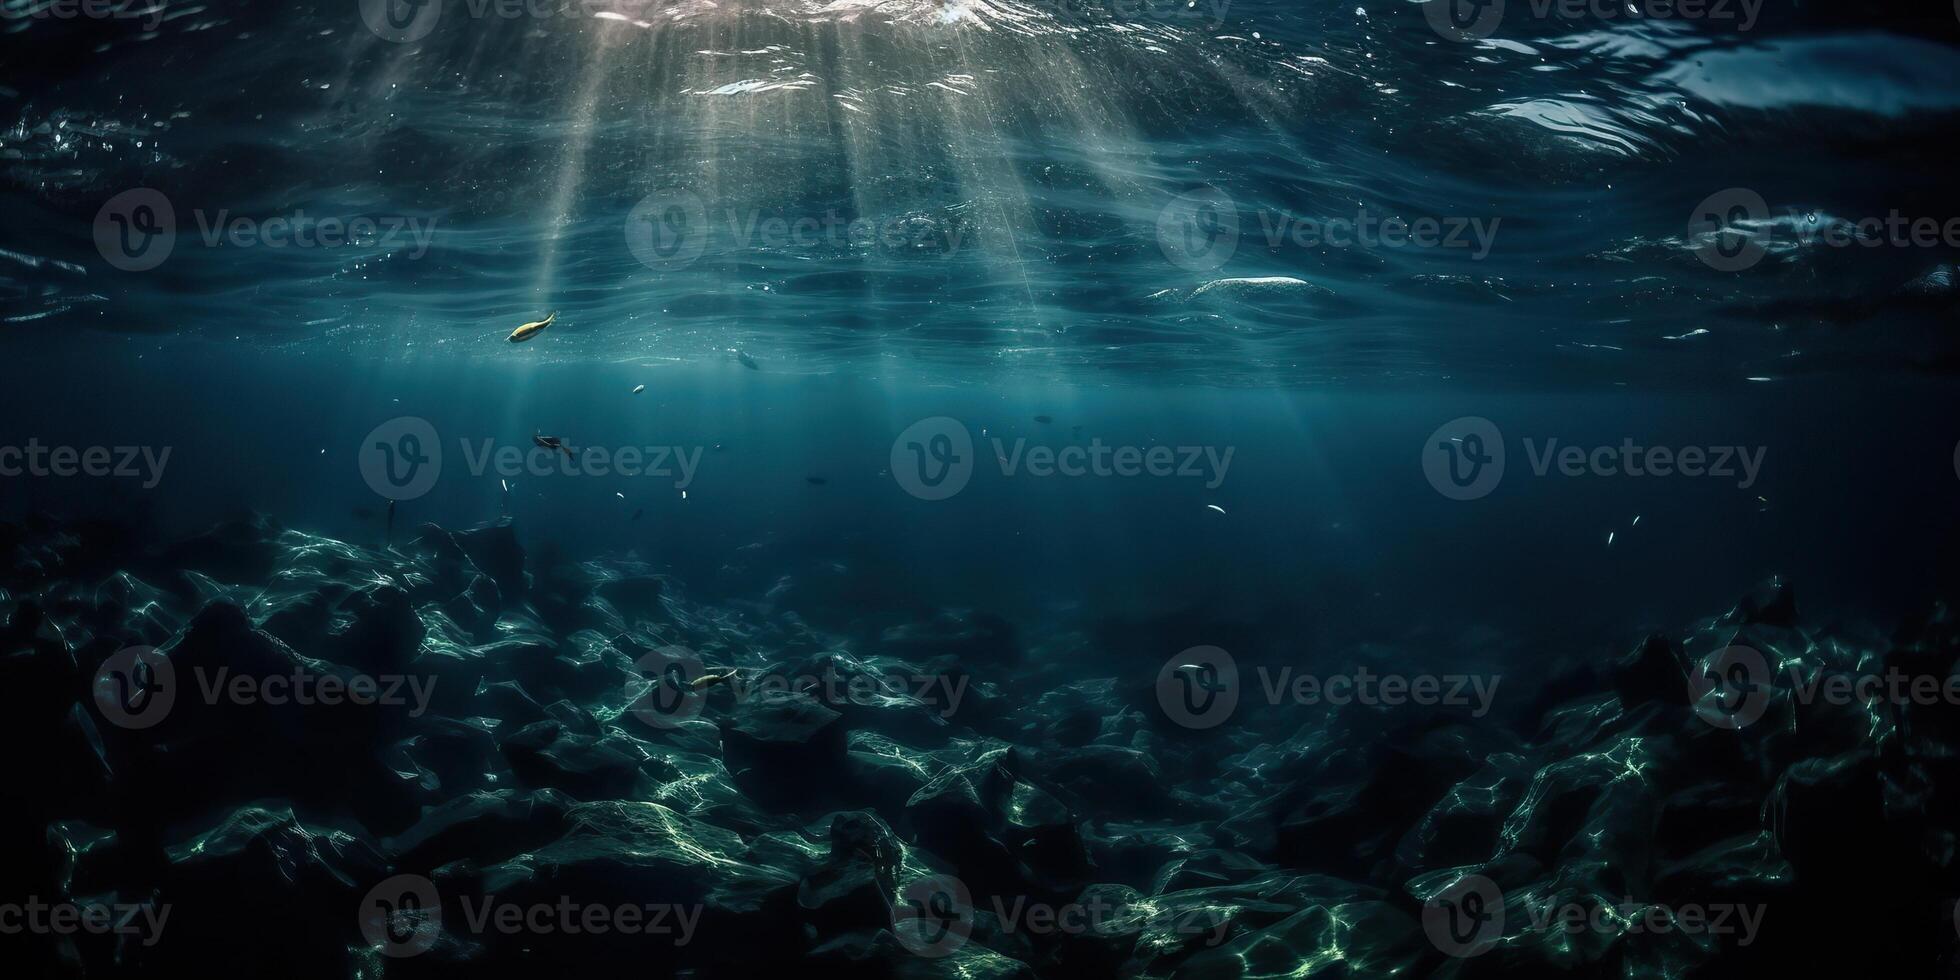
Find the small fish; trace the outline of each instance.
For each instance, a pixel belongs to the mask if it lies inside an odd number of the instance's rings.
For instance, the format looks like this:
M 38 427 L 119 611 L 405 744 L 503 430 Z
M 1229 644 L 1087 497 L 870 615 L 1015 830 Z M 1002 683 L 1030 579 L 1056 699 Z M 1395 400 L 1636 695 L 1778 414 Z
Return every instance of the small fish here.
M 1034 421 L 1041 424 L 1049 424 L 1053 422 L 1052 416 L 1047 415 L 1037 415 L 1033 417 Z
M 1610 548 L 1613 544 L 1616 536 L 1616 532 L 1610 530 L 1606 538 L 1606 546 Z
M 633 388 L 631 393 L 636 395 L 642 393 L 646 390 L 646 385 L 640 384 Z
M 827 478 L 819 476 L 810 475 L 806 477 L 806 482 L 812 485 L 820 486 L 828 484 Z
M 737 350 L 736 356 L 739 363 L 752 370 L 760 370 L 759 364 L 749 355 L 746 352 Z
M 565 445 L 561 437 L 548 437 L 537 433 L 532 439 L 538 447 L 556 451 L 561 451 L 569 458 L 573 456 L 571 448 Z
M 1630 526 L 1633 527 L 1637 527 L 1641 519 L 1641 515 L 1636 515 L 1633 519 Z
M 726 682 L 733 679 L 737 676 L 738 671 L 732 667 L 721 671 L 708 671 L 691 682 L 691 688 L 697 692 Z
M 626 499 L 623 493 L 616 491 L 616 497 L 621 500 L 625 500 Z
M 681 499 L 686 500 L 688 496 L 687 490 L 681 490 L 680 493 Z
M 1221 506 L 1214 504 L 1207 504 L 1206 507 L 1221 514 L 1221 515 L 1227 513 Z
M 516 343 L 527 341 L 554 323 L 557 313 L 554 311 L 543 320 L 525 323 L 514 330 L 508 338 L 509 342 Z

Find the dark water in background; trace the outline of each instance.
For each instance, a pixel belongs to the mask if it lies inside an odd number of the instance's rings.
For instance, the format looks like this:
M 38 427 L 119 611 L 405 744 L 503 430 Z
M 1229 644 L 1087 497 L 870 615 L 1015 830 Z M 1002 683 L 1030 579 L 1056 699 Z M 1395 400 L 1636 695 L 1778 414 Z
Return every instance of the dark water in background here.
M 356 3 L 166 5 L 121 19 L 56 18 L 11 1 L 0 48 L 0 316 L 6 344 L 0 444 L 171 445 L 163 481 L 9 480 L 7 508 L 140 513 L 178 530 L 248 509 L 358 541 L 381 539 L 381 507 L 353 458 L 365 432 L 399 415 L 428 419 L 451 453 L 444 478 L 399 520 L 468 524 L 498 514 L 497 479 L 461 468 L 456 440 L 559 434 L 574 446 L 675 445 L 705 452 L 687 498 L 658 478 L 518 478 L 509 505 L 527 539 L 577 555 L 630 547 L 703 588 L 753 595 L 784 579 L 845 609 L 976 604 L 1026 618 L 1237 623 L 1334 644 L 1416 635 L 1454 644 L 1489 626 L 1521 646 L 1622 641 L 1634 629 L 1712 611 L 1763 575 L 1786 574 L 1820 607 L 1886 619 L 1924 598 L 1950 573 L 1954 494 L 1952 247 L 1836 247 L 1789 240 L 1869 215 L 1958 215 L 1948 156 L 1960 94 L 1960 23 L 1938 4 L 1918 12 L 1764 4 L 1753 22 L 1534 19 L 1516 3 L 1491 41 L 1444 41 L 1416 5 L 1234 2 L 1214 19 L 1190 8 L 888 3 L 863 12 L 801 4 L 599 4 L 541 17 L 474 16 L 451 4 L 424 40 L 398 45 L 364 28 Z M 1013 440 L 1232 448 L 1225 479 L 1001 479 L 980 430 Z M 1521 439 L 1751 448 L 1765 451 L 1761 480 L 1531 477 Z M 894 436 L 933 415 L 962 419 L 984 447 L 972 487 L 948 502 L 914 500 L 886 472 Z M 1433 491 L 1419 464 L 1427 433 L 1462 415 L 1493 419 L 1509 442 L 1510 474 L 1490 498 L 1456 503 Z M 1494 229 L 1487 248 L 1310 246 L 1265 238 L 1275 221 L 1424 216 Z M 205 242 L 204 224 L 306 215 L 426 222 L 433 235 L 308 248 Z M 113 268 L 94 241 L 105 201 L 149 187 L 172 203 L 178 236 L 169 258 L 146 272 Z M 1703 199 L 1730 187 L 1761 194 L 1764 256 L 1741 272 L 1710 268 L 1687 222 Z M 1220 195 L 1243 225 L 1229 262 L 1177 252 L 1191 194 Z M 729 224 L 834 216 L 893 232 L 892 241 L 742 238 Z M 631 217 L 649 194 L 678 206 L 652 263 L 629 245 Z M 561 317 L 538 341 L 507 345 L 508 329 L 552 309 Z

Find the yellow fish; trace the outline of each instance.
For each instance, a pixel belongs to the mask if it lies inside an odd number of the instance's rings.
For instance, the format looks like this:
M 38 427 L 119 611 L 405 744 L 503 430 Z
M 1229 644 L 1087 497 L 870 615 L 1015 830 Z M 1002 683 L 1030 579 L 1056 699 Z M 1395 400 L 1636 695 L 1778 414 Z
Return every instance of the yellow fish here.
M 512 343 L 519 343 L 530 339 L 553 323 L 557 315 L 555 311 L 542 320 L 525 323 L 514 330 L 507 339 Z

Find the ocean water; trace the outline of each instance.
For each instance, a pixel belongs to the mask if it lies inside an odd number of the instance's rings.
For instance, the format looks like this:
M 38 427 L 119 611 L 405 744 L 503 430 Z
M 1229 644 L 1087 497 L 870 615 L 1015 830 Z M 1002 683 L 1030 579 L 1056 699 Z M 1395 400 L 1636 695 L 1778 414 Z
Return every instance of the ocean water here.
M 24 761 L 0 833 L 30 860 L 0 904 L 166 909 L 148 933 L 35 926 L 18 933 L 22 976 L 145 975 L 192 966 L 329 976 L 509 975 L 633 966 L 663 975 L 1316 976 L 1703 976 L 1818 966 L 1945 976 L 1957 967 L 1952 598 L 1960 533 L 1955 146 L 1960 114 L 1960 8 L 1900 5 L 1074 0 L 225 2 L 0 0 L 0 596 L 8 741 Z M 701 917 L 680 936 L 484 925 L 472 899 L 604 913 L 655 906 Z M 284 701 L 203 683 L 219 667 L 238 679 L 358 676 L 443 692 L 415 704 Z M 1477 701 L 1301 696 L 1361 671 L 1412 688 L 1470 677 Z M 1810 682 L 1902 673 L 1922 694 L 1836 699 Z M 1752 920 L 1748 929 L 1642 929 L 1629 909 Z M 869 698 L 803 681 L 842 676 L 916 682 Z M 1509 914 L 1465 934 L 1466 894 Z M 1086 915 L 1085 928 L 1041 926 L 1027 908 Z

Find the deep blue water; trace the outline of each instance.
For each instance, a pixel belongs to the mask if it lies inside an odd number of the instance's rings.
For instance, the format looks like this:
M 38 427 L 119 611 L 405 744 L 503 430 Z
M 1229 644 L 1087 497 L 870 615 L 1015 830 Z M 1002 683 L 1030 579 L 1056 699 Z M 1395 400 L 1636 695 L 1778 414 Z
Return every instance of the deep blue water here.
M 1828 242 L 1832 229 L 1894 214 L 1941 223 L 1958 214 L 1945 154 L 1960 97 L 1960 23 L 1941 10 L 1851 12 L 1765 3 L 1742 19 L 1547 17 L 1516 3 L 1487 39 L 1448 40 L 1415 4 L 1067 5 L 1013 3 L 445 5 L 401 44 L 357 3 L 157 5 L 97 19 L 9 0 L 0 83 L 0 311 L 7 347 L 5 442 L 172 446 L 177 454 L 156 488 L 82 479 L 8 481 L 10 509 L 91 507 L 113 497 L 180 528 L 248 509 L 333 533 L 374 536 L 385 519 L 354 458 L 367 430 L 400 415 L 428 419 L 447 443 L 559 433 L 575 446 L 670 445 L 703 453 L 691 493 L 594 477 L 517 479 L 507 505 L 529 535 L 578 553 L 630 546 L 678 569 L 753 584 L 835 563 L 845 595 L 1138 616 L 1173 606 L 1296 618 L 1341 635 L 1482 621 L 1618 629 L 1700 608 L 1769 573 L 1808 579 L 1825 602 L 1894 610 L 1933 588 L 1952 528 L 1953 241 Z M 906 496 L 887 471 L 891 441 L 912 421 L 944 415 L 1011 440 L 1233 448 L 1226 478 L 1002 479 L 935 506 Z M 1433 492 L 1416 461 L 1426 432 L 1463 415 L 1498 421 L 1519 473 L 1524 439 L 1760 448 L 1760 485 L 1713 479 L 1513 478 L 1492 499 L 1458 503 Z M 455 472 L 399 519 L 473 523 L 501 512 L 498 476 Z M 1440 236 L 1428 246 L 1366 234 L 1391 217 Z M 504 335 L 552 310 L 554 326 L 522 346 Z M 1762 211 L 1726 212 L 1730 188 L 1760 196 Z M 1734 220 L 1722 234 L 1690 222 L 1710 206 Z
M 180 916 L 156 947 L 37 928 L 5 957 L 7 976 L 529 977 L 559 975 L 1040 978 L 1956 975 L 1960 586 L 1959 6 L 1767 0 L 833 0 L 0 0 L 0 745 L 13 750 L 0 801 L 0 927 L 24 897 L 158 904 Z M 456 901 L 497 896 L 589 910 L 659 898 L 706 915 L 701 944 L 467 926 Z M 992 920 L 953 953 L 917 943 L 931 902 L 1071 904 L 1119 893 L 1152 931 L 1055 933 Z M 1504 680 L 1480 705 L 1289 700 L 1266 670 Z M 1768 910 L 1764 937 L 1654 935 L 1624 916 L 1564 934 L 1525 922 L 1558 902 Z M 419 705 L 274 703 L 181 682 L 214 665 L 241 681 L 409 678 L 441 694 Z M 1833 702 L 1790 682 L 1887 670 L 1931 681 L 1946 699 Z M 877 675 L 973 687 L 965 710 L 920 696 L 833 697 L 815 682 Z M 1512 917 L 1473 948 L 1434 927 L 1485 887 Z

